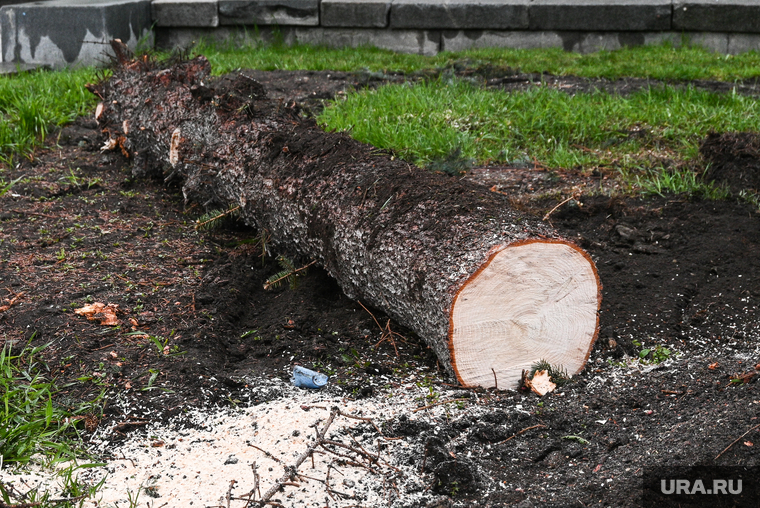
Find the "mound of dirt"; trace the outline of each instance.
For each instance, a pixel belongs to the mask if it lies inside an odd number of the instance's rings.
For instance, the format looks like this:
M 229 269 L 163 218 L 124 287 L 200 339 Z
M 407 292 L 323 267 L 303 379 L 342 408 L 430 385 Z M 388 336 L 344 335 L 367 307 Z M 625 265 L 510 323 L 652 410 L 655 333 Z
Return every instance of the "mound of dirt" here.
M 700 152 L 709 164 L 704 176 L 706 181 L 714 181 L 719 184 L 725 184 L 735 195 L 747 190 L 760 193 L 760 134 L 752 132 L 735 133 L 710 133 L 700 146 Z

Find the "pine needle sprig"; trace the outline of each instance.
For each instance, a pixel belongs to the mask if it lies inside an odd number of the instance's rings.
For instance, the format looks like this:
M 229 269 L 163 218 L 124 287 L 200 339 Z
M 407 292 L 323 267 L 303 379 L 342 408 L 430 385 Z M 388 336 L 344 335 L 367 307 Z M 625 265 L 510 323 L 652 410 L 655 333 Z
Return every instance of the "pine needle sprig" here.
M 232 218 L 240 216 L 240 205 L 239 205 L 227 210 L 212 210 L 202 216 L 196 220 L 195 229 L 198 230 L 210 230 L 215 229 L 221 226 L 226 218 Z
M 307 269 L 316 263 L 316 260 L 313 261 L 299 268 L 295 268 L 294 262 L 285 256 L 281 255 L 277 259 L 277 260 L 283 270 L 270 277 L 263 286 L 266 290 L 279 287 L 285 282 L 287 282 L 292 290 L 296 289 L 298 285 L 298 277 L 305 275 Z
M 529 378 L 533 377 L 537 371 L 547 371 L 547 373 L 551 379 L 557 386 L 561 386 L 569 381 L 570 377 L 565 369 L 560 365 L 552 365 L 547 361 L 542 359 L 531 366 Z

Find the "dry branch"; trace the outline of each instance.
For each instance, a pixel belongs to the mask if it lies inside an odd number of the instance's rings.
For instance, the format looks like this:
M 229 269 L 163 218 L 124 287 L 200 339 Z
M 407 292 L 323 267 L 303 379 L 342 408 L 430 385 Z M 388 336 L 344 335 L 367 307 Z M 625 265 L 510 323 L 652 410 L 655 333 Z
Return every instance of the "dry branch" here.
M 207 208 L 230 209 L 239 206 L 241 220 L 271 234 L 272 241 L 279 249 L 315 261 L 332 275 L 348 296 L 380 309 L 424 339 L 438 356 L 441 366 L 466 386 L 517 388 L 522 370 L 541 359 L 563 367 L 571 375 L 583 369 L 596 336 L 600 286 L 595 266 L 589 256 L 544 223 L 511 208 L 507 199 L 472 183 L 415 168 L 340 133 L 325 133 L 311 120 L 302 119 L 296 106 L 269 101 L 262 86 L 242 73 L 219 79 L 209 79 L 210 65 L 204 56 L 163 68 L 145 59 L 129 60 L 124 48 L 119 48 L 120 63 L 109 80 L 89 88 L 102 99 L 96 117 L 109 140 L 107 145 L 131 158 L 133 175 L 180 181 L 184 197 Z M 388 327 L 386 337 L 394 338 Z
M 264 495 L 261 499 L 255 502 L 262 506 L 268 503 L 273 495 L 285 484 L 292 481 L 297 475 L 297 470 L 304 461 L 311 456 L 315 449 L 323 443 L 327 431 L 338 413 L 338 410 L 333 410 L 327 420 L 321 431 L 319 431 L 316 440 L 308 446 L 306 451 L 300 455 L 292 466 L 285 466 L 286 472 Z

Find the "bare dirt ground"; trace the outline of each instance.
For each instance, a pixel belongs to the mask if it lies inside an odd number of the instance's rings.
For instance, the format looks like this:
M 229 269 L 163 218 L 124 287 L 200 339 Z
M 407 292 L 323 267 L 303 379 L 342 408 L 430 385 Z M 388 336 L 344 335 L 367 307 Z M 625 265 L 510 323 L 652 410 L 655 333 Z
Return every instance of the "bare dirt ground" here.
M 381 435 L 390 443 L 403 442 L 406 451 L 392 454 L 394 467 L 421 478 L 413 496 L 404 494 L 404 483 L 382 485 L 395 495 L 377 498 L 396 506 L 640 506 L 644 468 L 705 465 L 758 466 L 758 432 L 760 401 L 756 381 L 760 366 L 760 216 L 758 209 L 734 199 L 715 203 L 677 197 L 627 198 L 616 195 L 613 175 L 502 167 L 474 168 L 467 177 L 506 195 L 505 200 L 541 216 L 580 188 L 583 195 L 554 211 L 548 220 L 592 255 L 604 286 L 599 337 L 585 371 L 559 390 L 542 398 L 526 392 L 461 390 L 442 377 L 431 352 L 410 333 L 377 312 L 348 299 L 322 270 L 312 267 L 296 289 L 264 290 L 264 281 L 279 270 L 274 252 L 262 253 L 255 231 L 233 222 L 214 232 L 198 232 L 193 225 L 204 210 L 183 201 L 177 187 L 130 177 L 128 162 L 116 153 L 100 153 L 101 140 L 94 119 L 83 118 L 64 128 L 48 147 L 4 170 L 4 178 L 27 177 L 0 199 L 0 341 L 20 349 L 31 338 L 37 344 L 51 343 L 44 356 L 70 399 L 86 399 L 106 389 L 109 401 L 91 429 L 104 456 L 146 428 L 203 427 L 187 416 L 189 409 L 213 412 L 217 407 L 253 407 L 295 396 L 286 386 L 295 363 L 329 373 L 331 404 L 392 398 L 394 392 L 408 395 L 395 411 L 380 410 L 354 432 Z M 276 98 L 297 100 L 308 114 L 321 108 L 322 101 L 353 87 L 374 85 L 403 77 L 323 72 L 249 72 Z M 712 163 L 712 175 L 739 189 L 758 185 L 758 134 L 711 136 L 702 147 L 705 160 Z M 639 79 L 615 83 L 544 77 L 543 82 L 570 91 L 605 85 L 620 93 L 653 83 Z M 92 302 L 115 305 L 118 325 L 105 325 L 74 312 Z M 490 71 L 482 76 L 492 86 L 536 86 L 536 77 Z M 313 506 L 372 506 L 374 502 L 322 496 Z M 404 337 L 390 341 L 381 331 L 387 326 Z M 755 83 L 739 84 L 739 92 L 755 94 Z M 730 84 L 696 84 L 721 92 Z M 289 505 L 286 488 L 276 499 Z M 162 506 L 161 497 L 153 497 L 150 506 Z M 412 410 L 439 402 L 434 410 Z

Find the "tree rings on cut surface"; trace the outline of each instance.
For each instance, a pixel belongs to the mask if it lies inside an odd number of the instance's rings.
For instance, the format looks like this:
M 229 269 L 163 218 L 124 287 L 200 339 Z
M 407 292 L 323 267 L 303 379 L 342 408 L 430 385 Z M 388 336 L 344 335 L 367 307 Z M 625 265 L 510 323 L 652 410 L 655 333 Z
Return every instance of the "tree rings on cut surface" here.
M 494 253 L 479 271 L 467 280 L 454 299 L 450 316 L 450 350 L 456 376 L 463 385 L 515 389 L 520 382 L 522 372 L 541 360 L 563 367 L 571 376 L 581 371 L 587 360 L 597 334 L 600 285 L 595 265 L 585 252 L 570 243 L 548 240 L 531 240 L 512 244 Z

